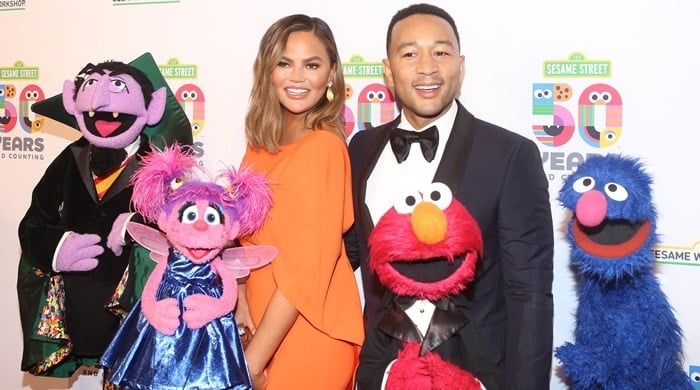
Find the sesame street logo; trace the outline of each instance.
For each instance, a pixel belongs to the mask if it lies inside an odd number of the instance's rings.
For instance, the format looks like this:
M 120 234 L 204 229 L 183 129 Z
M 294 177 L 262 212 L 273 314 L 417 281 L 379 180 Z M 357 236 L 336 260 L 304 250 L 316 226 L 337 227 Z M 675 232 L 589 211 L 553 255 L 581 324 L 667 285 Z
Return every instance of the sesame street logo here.
M 655 246 L 652 250 L 655 260 L 658 263 L 685 265 L 691 265 L 700 266 L 700 242 L 697 242 L 690 247 L 676 246 L 660 244 Z
M 378 126 L 394 119 L 397 114 L 395 100 L 393 94 L 383 82 L 383 68 L 381 62 L 366 62 L 361 55 L 353 55 L 348 62 L 342 64 L 346 86 L 344 120 L 346 133 L 349 137 L 354 131 L 359 131 Z
M 27 67 L 20 61 L 16 61 L 11 67 L 0 67 L 0 159 L 37 160 L 43 160 L 43 155 L 39 153 L 44 151 L 44 139 L 40 137 L 33 137 L 24 135 L 35 135 L 40 132 L 44 124 L 44 118 L 31 112 L 31 104 L 44 100 L 45 96 L 42 88 L 33 82 L 39 78 L 39 67 Z M 19 133 L 14 130 L 21 129 Z
M 550 171 L 573 171 L 589 154 L 598 154 L 598 150 L 608 148 L 617 143 L 622 135 L 622 97 L 618 90 L 609 82 L 591 81 L 591 79 L 608 78 L 612 75 L 612 62 L 605 60 L 587 60 L 582 53 L 572 53 L 567 60 L 548 60 L 543 62 L 543 77 L 552 81 L 533 83 L 531 96 L 532 112 L 532 130 L 537 141 L 546 148 L 542 152 L 542 159 L 546 169 Z M 550 181 L 558 175 L 550 173 Z
M 619 140 L 622 130 L 622 99 L 617 89 L 607 83 L 588 83 L 579 79 L 609 77 L 611 73 L 611 65 L 609 61 L 589 61 L 579 52 L 570 56 L 568 61 L 544 61 L 543 72 L 545 78 L 565 78 L 567 82 L 534 83 L 532 87 L 532 111 L 534 121 L 532 128 L 537 140 L 544 145 L 552 147 L 562 146 L 570 141 L 577 132 L 586 145 L 597 148 L 608 148 Z
M 175 58 L 170 58 L 166 64 L 158 65 L 160 71 L 164 78 L 168 81 L 169 85 L 174 91 L 175 98 L 181 106 L 189 120 L 192 127 L 192 134 L 194 139 L 193 146 L 193 151 L 196 157 L 200 158 L 204 156 L 204 144 L 203 137 L 200 137 L 204 128 L 205 122 L 205 95 L 203 90 L 196 84 L 191 81 L 198 78 L 198 66 L 195 64 L 182 64 Z

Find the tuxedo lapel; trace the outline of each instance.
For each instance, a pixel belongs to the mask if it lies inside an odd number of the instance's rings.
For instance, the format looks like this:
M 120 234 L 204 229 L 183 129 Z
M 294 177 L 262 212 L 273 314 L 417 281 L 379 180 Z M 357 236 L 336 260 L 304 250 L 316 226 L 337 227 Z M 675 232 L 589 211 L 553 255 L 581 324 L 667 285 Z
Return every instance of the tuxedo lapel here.
M 89 145 L 85 139 L 84 143 L 77 143 L 71 147 L 81 178 L 86 189 L 95 203 L 105 202 L 121 192 L 125 188 L 130 184 L 130 178 L 135 171 L 139 168 L 140 161 L 136 155 L 131 158 L 119 176 L 107 191 L 100 201 L 98 199 L 97 190 L 96 190 L 92 173 L 90 169 L 90 150 Z M 150 150 L 149 139 L 145 134 L 141 134 L 141 143 L 137 155 L 141 155 Z
M 83 139 L 84 142 L 80 142 L 73 145 L 71 147 L 80 176 L 87 191 L 95 203 L 98 203 L 97 194 L 89 165 L 89 146 L 86 140 Z
M 433 182 L 442 182 L 448 186 L 456 197 L 459 191 L 468 160 L 468 156 L 470 152 L 473 142 L 473 126 L 474 118 L 458 101 L 458 110 L 452 130 L 445 146 L 444 152 L 435 174 Z
M 143 132 L 140 136 L 140 143 L 139 148 L 135 155 L 132 156 L 122 172 L 120 174 L 104 195 L 101 201 L 106 202 L 120 193 L 128 186 L 129 186 L 131 177 L 140 167 L 140 160 L 139 156 L 146 154 L 150 150 L 149 139 Z
M 361 199 L 358 205 L 361 209 L 359 223 L 364 237 L 368 237 L 374 226 L 370 213 L 365 201 L 365 196 L 368 179 L 388 141 L 391 130 L 397 127 L 400 122 L 400 117 L 397 117 L 396 119 L 376 129 L 377 135 L 367 144 L 367 157 L 360 169 L 357 183 L 354 187 L 355 195 L 355 199 Z

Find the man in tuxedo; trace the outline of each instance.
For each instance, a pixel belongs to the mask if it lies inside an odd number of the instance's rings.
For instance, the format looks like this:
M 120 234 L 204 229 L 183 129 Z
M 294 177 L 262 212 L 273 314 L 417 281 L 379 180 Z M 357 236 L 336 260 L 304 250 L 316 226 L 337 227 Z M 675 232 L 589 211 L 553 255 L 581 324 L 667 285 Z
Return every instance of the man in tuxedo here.
M 547 181 L 536 144 L 524 137 L 474 117 L 457 99 L 465 72 L 465 65 L 455 21 L 444 9 L 427 4 L 415 4 L 397 12 L 389 24 L 386 43 L 387 57 L 383 62 L 386 84 L 393 91 L 401 109 L 401 115 L 387 124 L 355 133 L 349 145 L 352 168 L 355 227 L 345 236 L 348 254 L 355 267 L 361 267 L 365 304 L 365 323 L 370 327 L 389 303 L 382 300 L 385 291 L 369 268 L 367 238 L 375 223 L 392 206 L 395 196 L 406 190 L 420 190 L 435 181 L 445 183 L 476 219 L 483 234 L 484 248 L 483 258 L 478 263 L 476 281 L 464 292 L 471 306 L 466 314 L 475 325 L 489 358 L 498 366 L 508 389 L 545 389 L 549 387 L 552 349 L 553 307 L 552 287 L 553 271 L 553 230 Z

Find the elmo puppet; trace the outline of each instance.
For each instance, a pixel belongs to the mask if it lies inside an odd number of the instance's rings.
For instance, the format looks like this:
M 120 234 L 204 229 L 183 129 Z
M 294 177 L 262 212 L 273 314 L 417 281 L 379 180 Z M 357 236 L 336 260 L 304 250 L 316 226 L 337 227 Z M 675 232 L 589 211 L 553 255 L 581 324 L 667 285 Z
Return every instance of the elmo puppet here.
M 369 237 L 370 267 L 388 291 L 377 321 L 369 327 L 361 352 L 357 375 L 358 389 L 464 389 L 501 388 L 496 366 L 484 358 L 478 335 L 469 318 L 469 305 L 462 291 L 474 277 L 476 264 L 481 255 L 483 244 L 478 224 L 464 206 L 454 198 L 449 188 L 444 183 L 432 183 L 428 188 L 399 196 L 390 210 L 382 216 Z

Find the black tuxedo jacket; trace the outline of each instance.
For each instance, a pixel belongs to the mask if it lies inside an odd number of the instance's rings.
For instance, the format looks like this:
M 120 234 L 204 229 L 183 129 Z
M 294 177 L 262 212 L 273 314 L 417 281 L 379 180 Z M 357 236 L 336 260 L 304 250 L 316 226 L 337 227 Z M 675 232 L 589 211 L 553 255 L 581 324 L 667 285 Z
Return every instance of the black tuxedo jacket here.
M 428 351 L 438 354 L 443 359 L 476 376 L 488 390 L 503 389 L 502 379 L 495 365 L 485 356 L 483 347 L 473 324 L 469 319 L 469 307 L 466 297 L 459 295 L 438 301 L 429 327 L 425 336 L 420 334 L 415 324 L 405 313 L 404 308 L 409 306 L 416 300 L 409 297 L 398 298 L 390 291 L 383 300 L 383 314 L 377 319 L 377 323 L 367 329 L 365 341 L 360 352 L 360 363 L 357 370 L 357 390 L 369 390 L 380 389 L 387 366 L 397 358 L 399 352 L 407 341 L 417 342 Z
M 483 258 L 478 262 L 476 280 L 464 291 L 471 305 L 471 317 L 488 355 L 501 371 L 508 389 L 549 389 L 549 375 L 551 367 L 553 323 L 553 299 L 551 291 L 553 275 L 553 230 L 547 179 L 544 173 L 538 148 L 531 140 L 474 117 L 458 102 L 458 112 L 434 180 L 447 184 L 476 219 L 482 231 L 484 244 Z M 355 224 L 345 237 L 348 254 L 355 267 L 361 267 L 365 304 L 364 315 L 366 325 L 374 322 L 380 310 L 384 289 L 369 268 L 367 238 L 374 225 L 364 200 L 367 180 L 388 141 L 390 130 L 400 123 L 398 119 L 376 128 L 361 131 L 354 135 L 349 144 L 355 214 Z

